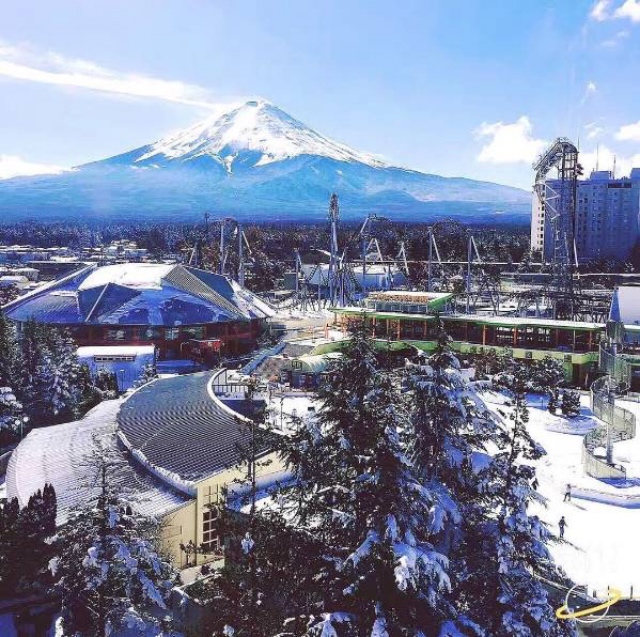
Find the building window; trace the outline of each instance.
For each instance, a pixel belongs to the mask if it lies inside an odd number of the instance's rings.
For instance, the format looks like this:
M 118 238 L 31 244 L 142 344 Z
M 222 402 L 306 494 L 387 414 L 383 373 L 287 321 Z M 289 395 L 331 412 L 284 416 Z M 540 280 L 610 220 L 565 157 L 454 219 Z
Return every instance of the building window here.
M 200 340 L 204 338 L 204 326 L 195 326 L 183 328 L 183 333 L 186 338 L 196 339 Z
M 150 341 L 160 339 L 162 338 L 162 331 L 158 328 L 151 327 L 147 328 L 141 328 L 141 340 Z
M 180 332 L 180 328 L 166 328 L 165 331 L 165 339 L 168 340 L 176 340 L 179 338 Z
M 126 337 L 125 329 L 107 329 L 105 332 L 105 340 L 110 341 L 125 341 Z
M 203 518 L 203 537 L 202 548 L 205 553 L 212 553 L 220 551 L 220 544 L 218 524 L 219 515 L 219 511 L 217 507 L 212 507 L 209 509 L 204 511 Z

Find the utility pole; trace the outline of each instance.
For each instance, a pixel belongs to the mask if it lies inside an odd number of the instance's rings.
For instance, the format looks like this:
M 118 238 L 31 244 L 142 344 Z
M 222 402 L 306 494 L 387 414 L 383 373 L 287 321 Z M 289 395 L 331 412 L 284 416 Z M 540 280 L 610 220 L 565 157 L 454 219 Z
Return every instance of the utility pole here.
M 433 230 L 432 226 L 429 226 L 427 231 L 428 233 L 428 254 L 427 277 L 427 290 L 429 293 L 432 289 L 432 271 L 433 249 Z
M 330 303 L 334 303 L 336 298 L 337 289 L 338 255 L 338 250 L 337 227 L 339 219 L 339 208 L 338 197 L 334 192 L 330 199 L 329 209 L 330 231 L 330 257 L 328 277 L 329 295 Z
M 245 274 L 244 251 L 244 236 L 241 224 L 238 221 L 237 225 L 238 241 L 238 257 L 239 261 L 238 270 L 238 282 L 243 288 L 245 283 Z
M 467 257 L 467 264 L 466 287 L 466 314 L 470 314 L 470 306 L 471 284 L 471 273 L 472 251 L 472 236 L 469 232 L 468 236 Z
M 224 276 L 225 264 L 224 254 L 226 249 L 225 246 L 225 223 L 223 219 L 220 224 L 220 233 L 219 256 L 219 274 Z

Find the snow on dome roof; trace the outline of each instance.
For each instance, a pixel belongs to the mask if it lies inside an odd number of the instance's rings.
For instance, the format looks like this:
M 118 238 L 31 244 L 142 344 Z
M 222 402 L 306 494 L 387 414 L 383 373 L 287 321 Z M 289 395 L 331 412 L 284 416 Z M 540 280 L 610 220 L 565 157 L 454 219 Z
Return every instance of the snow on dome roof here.
M 11 320 L 26 321 L 31 318 L 41 323 L 70 325 L 83 324 L 154 326 L 202 325 L 221 322 L 263 319 L 274 314 L 272 308 L 252 293 L 224 276 L 181 265 L 126 263 L 101 267 L 89 266 L 73 274 L 46 285 L 5 305 L 5 313 Z
M 129 263 L 99 267 L 86 277 L 78 287 L 80 291 L 91 289 L 97 287 L 102 287 L 110 283 L 128 287 L 147 289 L 160 289 L 162 279 L 167 276 L 174 266 L 162 264 Z

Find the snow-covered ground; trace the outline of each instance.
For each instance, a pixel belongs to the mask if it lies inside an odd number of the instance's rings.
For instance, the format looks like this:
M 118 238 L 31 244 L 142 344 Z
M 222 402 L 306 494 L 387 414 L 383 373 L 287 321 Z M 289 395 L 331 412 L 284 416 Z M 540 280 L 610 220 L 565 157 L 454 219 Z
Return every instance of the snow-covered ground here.
M 555 543 L 550 549 L 555 559 L 573 580 L 601 593 L 609 586 L 618 588 L 627 596 L 632 585 L 635 596 L 640 595 L 640 551 L 638 547 L 640 523 L 640 509 L 629 508 L 587 500 L 576 497 L 581 489 L 597 490 L 603 494 L 640 494 L 640 438 L 614 445 L 614 462 L 626 462 L 628 483 L 634 484 L 634 478 L 638 478 L 636 486 L 620 487 L 586 476 L 581 461 L 583 435 L 593 425 L 598 424 L 588 406 L 588 395 L 582 398 L 583 407 L 580 417 L 574 420 L 553 416 L 547 412 L 540 397 L 532 396 L 529 401 L 529 429 L 533 438 L 543 446 L 548 454 L 537 462 L 538 491 L 548 500 L 546 508 L 537 505 L 532 509 L 558 534 L 558 522 L 563 515 L 566 520 L 565 542 Z M 502 396 L 485 391 L 482 395 L 491 411 L 504 410 Z M 571 502 L 564 502 L 565 487 L 569 483 L 573 486 L 574 496 Z M 636 404 L 635 408 L 640 417 L 640 405 Z
M 270 400 L 266 395 L 267 403 L 267 413 L 270 421 L 275 428 L 286 430 L 291 417 L 298 417 L 303 418 L 316 412 L 319 408 L 319 404 L 313 394 L 304 394 L 298 395 L 293 394 L 273 395 Z

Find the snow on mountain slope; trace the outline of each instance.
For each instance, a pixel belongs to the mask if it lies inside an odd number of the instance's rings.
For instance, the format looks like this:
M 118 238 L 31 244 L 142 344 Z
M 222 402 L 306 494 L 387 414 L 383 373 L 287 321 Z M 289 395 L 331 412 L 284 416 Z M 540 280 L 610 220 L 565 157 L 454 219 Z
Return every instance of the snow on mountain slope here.
M 18 178 L 0 181 L 0 215 L 21 218 L 33 216 L 97 218 L 192 218 L 201 216 L 203 210 L 254 220 L 325 220 L 330 193 L 336 192 L 340 198 L 343 218 L 356 218 L 371 212 L 388 215 L 398 220 L 424 220 L 445 217 L 454 217 L 471 222 L 528 223 L 530 212 L 530 194 L 517 188 L 463 178 L 445 177 L 392 166 L 370 154 L 357 151 L 318 133 L 267 101 L 260 100 L 232 106 L 225 112 L 155 142 L 106 159 L 91 162 L 59 175 Z
M 241 152 L 248 151 L 258 154 L 253 166 L 260 166 L 302 155 L 322 156 L 340 161 L 361 163 L 373 167 L 386 167 L 383 162 L 371 155 L 353 150 L 316 132 L 267 101 L 261 100 L 248 102 L 220 116 L 214 116 L 153 144 L 135 160 L 135 164 L 161 158 L 186 161 L 208 155 L 221 162 L 228 172 L 232 172 L 234 162 Z

